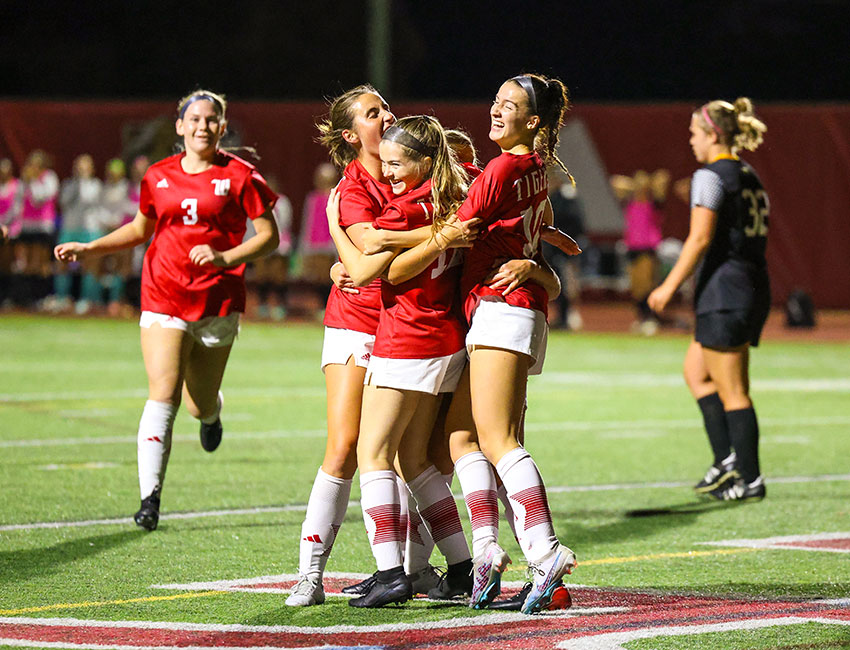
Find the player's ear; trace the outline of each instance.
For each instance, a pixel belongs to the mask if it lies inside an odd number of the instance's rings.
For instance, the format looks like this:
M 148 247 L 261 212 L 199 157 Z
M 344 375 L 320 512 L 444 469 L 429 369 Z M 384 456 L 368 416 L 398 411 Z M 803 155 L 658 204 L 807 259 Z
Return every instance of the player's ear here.
M 175 128 L 177 135 L 182 136 L 184 135 L 183 123 L 182 119 L 177 118 L 175 125 Z
M 344 129 L 341 134 L 343 139 L 349 144 L 353 145 L 359 143 L 359 138 L 358 134 L 354 131 L 350 129 Z

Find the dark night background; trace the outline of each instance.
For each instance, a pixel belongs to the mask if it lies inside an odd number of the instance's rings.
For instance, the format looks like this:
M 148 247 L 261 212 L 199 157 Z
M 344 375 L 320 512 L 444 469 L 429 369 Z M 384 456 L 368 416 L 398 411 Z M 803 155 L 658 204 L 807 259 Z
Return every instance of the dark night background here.
M 465 2 L 394 0 L 391 5 L 392 32 L 391 83 L 386 96 L 398 99 L 486 100 L 506 76 L 522 71 L 540 71 L 564 79 L 575 101 L 696 100 L 747 94 L 758 101 L 850 101 L 849 2 L 836 0 L 596 1 L 526 2 Z M 368 0 L 295 2 L 268 0 L 194 3 L 115 0 L 111 2 L 45 2 L 4 0 L 0 6 L 0 98 L 175 98 L 200 85 L 224 92 L 232 99 L 316 100 L 368 79 Z

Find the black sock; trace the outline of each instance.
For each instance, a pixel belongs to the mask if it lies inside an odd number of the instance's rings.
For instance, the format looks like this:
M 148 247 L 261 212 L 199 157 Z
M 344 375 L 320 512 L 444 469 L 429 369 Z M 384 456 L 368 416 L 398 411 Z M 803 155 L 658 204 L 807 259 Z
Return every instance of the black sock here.
M 737 458 L 737 467 L 744 481 L 751 483 L 761 474 L 758 455 L 759 428 L 755 411 L 753 407 L 726 412 L 726 416 L 731 443 L 735 450 Z
M 378 582 L 384 584 L 389 584 L 401 577 L 405 576 L 404 568 L 401 565 L 388 570 L 380 570 L 376 572 L 376 577 Z
M 468 576 L 471 574 L 473 566 L 471 558 L 455 564 L 448 564 L 447 571 L 450 576 Z
M 726 413 L 718 393 L 716 392 L 696 400 L 702 414 L 705 428 L 714 456 L 714 464 L 718 465 L 731 454 L 731 445 Z

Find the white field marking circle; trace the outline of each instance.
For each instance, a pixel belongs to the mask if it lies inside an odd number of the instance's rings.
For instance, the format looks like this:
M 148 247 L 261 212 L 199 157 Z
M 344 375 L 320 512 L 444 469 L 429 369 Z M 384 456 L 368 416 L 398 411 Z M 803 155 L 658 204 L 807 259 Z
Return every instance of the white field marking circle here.
M 759 618 L 735 621 L 726 623 L 647 628 L 631 630 L 626 632 L 613 632 L 562 641 L 555 647 L 566 650 L 626 650 L 625 644 L 641 639 L 682 636 L 720 632 L 726 632 L 802 624 L 813 622 L 822 624 L 850 626 L 850 621 L 836 619 L 813 617 L 792 616 L 777 618 Z
M 290 504 L 279 506 L 262 506 L 250 508 L 224 509 L 175 513 L 165 513 L 160 516 L 160 521 L 175 520 L 186 520 L 198 518 L 225 516 L 250 515 L 267 513 L 302 512 L 306 510 L 306 504 Z M 608 484 L 581 486 L 547 486 L 547 493 L 577 493 L 645 489 L 665 489 L 691 487 L 692 482 L 659 482 Z M 0 532 L 17 530 L 50 529 L 104 525 L 121 525 L 132 524 L 133 520 L 127 516 L 118 518 L 70 521 L 40 522 L 0 525 Z M 828 482 L 843 482 L 850 481 L 850 474 L 813 476 L 767 477 L 770 484 L 786 484 Z M 357 500 L 350 500 L 349 507 L 357 508 L 361 503 Z M 453 494 L 455 500 L 463 500 L 462 494 Z

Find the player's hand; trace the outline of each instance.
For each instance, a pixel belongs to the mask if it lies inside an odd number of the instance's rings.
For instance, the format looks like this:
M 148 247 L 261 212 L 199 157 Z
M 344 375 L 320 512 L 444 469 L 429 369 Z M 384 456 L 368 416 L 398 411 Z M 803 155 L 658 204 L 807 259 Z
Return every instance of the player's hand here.
M 554 246 L 566 254 L 571 256 L 580 254 L 582 250 L 576 241 L 571 237 L 562 231 L 552 226 L 545 226 L 541 231 L 541 237 L 545 242 Z
M 68 242 L 57 245 L 54 249 L 54 255 L 57 260 L 66 263 L 75 262 L 86 256 L 87 248 L 86 244 L 78 242 Z
M 209 245 L 203 244 L 194 247 L 189 251 L 189 256 L 192 262 L 200 266 L 211 264 L 220 267 L 227 266 L 222 253 L 212 248 Z
M 328 221 L 330 232 L 341 231 L 341 227 L 339 223 L 340 215 L 339 204 L 340 206 L 340 195 L 336 186 L 329 192 L 326 208 L 326 214 Z
M 359 294 L 360 292 L 348 274 L 342 262 L 338 261 L 331 267 L 330 276 L 335 286 L 342 292 L 353 294 Z
M 675 289 L 672 289 L 664 284 L 663 284 L 651 292 L 647 299 L 647 304 L 651 310 L 657 313 L 661 313 L 667 306 L 675 293 Z
M 442 248 L 466 248 L 471 247 L 478 236 L 479 229 L 481 224 L 481 219 L 477 218 L 462 221 L 455 215 L 451 215 L 444 223 L 437 234 L 438 239 Z
M 534 260 L 528 259 L 513 259 L 504 262 L 497 266 L 491 273 L 485 281 L 489 287 L 495 290 L 502 289 L 502 295 L 506 296 L 531 277 L 531 276 L 538 266 Z
M 385 231 L 381 229 L 376 229 L 369 223 L 361 232 L 361 243 L 363 246 L 363 253 L 370 255 L 380 252 L 385 248 L 386 244 L 384 235 Z

